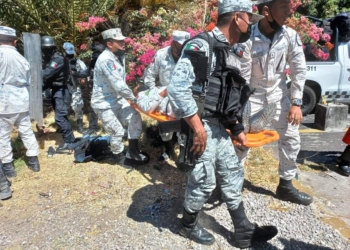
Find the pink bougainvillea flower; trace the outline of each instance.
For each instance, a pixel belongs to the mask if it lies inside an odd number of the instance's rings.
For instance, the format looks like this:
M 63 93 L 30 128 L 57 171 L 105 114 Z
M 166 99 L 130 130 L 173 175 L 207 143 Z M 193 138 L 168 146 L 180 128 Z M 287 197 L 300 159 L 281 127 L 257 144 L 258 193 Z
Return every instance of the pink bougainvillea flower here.
M 81 44 L 80 49 L 81 50 L 87 50 L 87 48 L 86 44 Z

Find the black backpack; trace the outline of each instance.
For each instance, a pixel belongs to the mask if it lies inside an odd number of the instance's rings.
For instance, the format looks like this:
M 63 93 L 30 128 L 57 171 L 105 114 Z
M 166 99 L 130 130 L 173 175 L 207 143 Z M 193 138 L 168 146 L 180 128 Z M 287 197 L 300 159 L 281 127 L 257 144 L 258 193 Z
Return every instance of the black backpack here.
M 74 154 L 75 162 L 81 163 L 83 162 L 87 162 L 92 160 L 97 161 L 103 160 L 107 158 L 112 157 L 113 154 L 110 149 L 110 137 L 108 136 L 100 136 L 94 137 L 86 136 L 82 138 L 77 138 L 75 144 L 74 142 L 70 150 L 74 150 Z

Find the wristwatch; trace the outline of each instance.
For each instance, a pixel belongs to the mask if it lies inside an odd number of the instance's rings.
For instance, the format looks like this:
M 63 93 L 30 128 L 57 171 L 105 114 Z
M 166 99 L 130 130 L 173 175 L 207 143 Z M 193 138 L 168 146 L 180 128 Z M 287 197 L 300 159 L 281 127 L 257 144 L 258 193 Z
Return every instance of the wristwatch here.
M 292 105 L 300 107 L 302 106 L 302 100 L 300 99 L 293 99 L 292 101 Z

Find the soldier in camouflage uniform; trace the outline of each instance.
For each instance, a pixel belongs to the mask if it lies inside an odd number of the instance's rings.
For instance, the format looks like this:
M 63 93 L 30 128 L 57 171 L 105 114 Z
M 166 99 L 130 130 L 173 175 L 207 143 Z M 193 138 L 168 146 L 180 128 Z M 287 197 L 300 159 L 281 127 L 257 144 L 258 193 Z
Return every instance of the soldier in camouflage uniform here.
M 134 88 L 134 93 L 137 98 L 137 104 L 139 108 L 143 111 L 148 113 L 152 113 L 155 111 L 159 112 L 160 114 L 168 116 L 168 117 L 176 119 L 176 117 L 174 113 L 170 104 L 169 99 L 167 96 L 167 87 L 163 86 L 164 87 L 157 87 L 150 89 L 149 90 L 147 86 L 141 86 L 136 89 L 136 94 Z
M 131 90 L 126 84 L 125 79 L 125 63 L 124 59 L 125 47 L 124 37 L 119 28 L 104 31 L 102 34 L 106 48 L 102 54 L 98 58 L 94 70 L 94 80 L 93 91 L 91 101 L 91 105 L 94 110 L 101 120 L 104 127 L 107 132 L 111 137 L 111 149 L 116 158 L 119 163 L 124 161 L 124 157 L 123 153 L 124 145 L 122 139 L 124 132 L 123 126 L 128 128 L 128 133 L 129 147 L 125 157 L 125 164 L 144 164 L 148 162 L 149 158 L 146 154 L 140 151 L 138 147 L 138 142 L 141 134 L 142 126 L 141 115 L 127 102 L 135 103 L 136 99 Z
M 17 51 L 15 47 L 16 43 L 16 31 L 8 27 L 0 26 L 0 161 L 0 199 L 9 199 L 12 195 L 7 177 L 16 177 L 16 172 L 13 163 L 13 156 L 10 135 L 12 132 L 14 125 L 17 126 L 19 134 L 27 150 L 26 154 L 28 158 L 28 167 L 32 170 L 36 172 L 40 170 L 39 162 L 37 157 L 39 153 L 38 144 L 32 129 L 29 112 L 29 93 L 27 88 L 30 84 L 30 67 L 28 61 L 21 55 Z
M 221 76 L 228 72 L 233 73 L 231 69 L 235 69 L 236 75 L 239 74 L 240 64 L 239 60 L 232 52 L 231 46 L 238 42 L 244 42 L 249 39 L 250 23 L 258 21 L 261 17 L 252 13 L 252 3 L 248 0 L 218 0 L 218 23 L 212 32 L 189 41 L 185 46 L 181 56 L 174 70 L 168 89 L 168 95 L 177 118 L 183 118 L 193 130 L 193 146 L 190 150 L 199 157 L 194 163 L 193 169 L 188 172 L 188 178 L 184 204 L 183 215 L 181 222 L 182 226 L 179 234 L 202 244 L 214 244 L 215 238 L 198 223 L 199 213 L 215 187 L 217 178 L 221 187 L 222 195 L 231 216 L 235 229 L 233 236 L 233 245 L 240 248 L 247 248 L 255 241 L 266 241 L 277 235 L 277 229 L 273 226 L 261 227 L 250 222 L 245 214 L 241 193 L 244 180 L 244 170 L 237 157 L 230 137 L 225 129 L 229 127 L 232 133 L 240 143 L 244 145 L 246 141 L 242 125 L 233 119 L 228 127 L 224 126 L 223 117 L 218 118 L 207 107 L 211 98 L 205 100 L 205 108 L 201 114 L 197 114 L 199 107 L 193 97 L 192 85 L 199 76 L 194 70 L 197 66 L 192 64 L 189 56 L 203 51 L 207 57 L 211 58 L 210 76 L 208 86 L 212 86 L 215 80 L 219 82 L 220 87 L 224 86 Z M 208 41 L 217 44 L 210 56 L 211 48 Z M 232 82 L 230 77 L 225 82 L 235 86 L 236 81 Z M 244 80 L 238 75 L 238 79 Z M 214 103 L 215 107 L 220 103 Z M 206 37 L 206 41 L 201 37 Z
M 173 32 L 172 37 L 173 41 L 171 45 L 161 49 L 157 51 L 155 55 L 152 63 L 146 68 L 144 76 L 144 84 L 151 89 L 157 85 L 164 86 L 168 86 L 171 78 L 172 73 L 178 59 L 178 52 L 185 41 L 190 38 L 190 33 L 183 31 L 177 31 L 177 30 Z M 163 161 L 168 159 L 174 153 L 173 150 L 174 150 L 172 141 L 173 133 L 164 133 L 160 135 L 165 147 L 165 152 L 160 156 L 159 160 Z
M 296 159 L 300 148 L 300 144 L 299 125 L 302 119 L 302 114 L 301 109 L 303 90 L 306 77 L 306 66 L 305 59 L 300 38 L 296 31 L 283 25 L 290 14 L 290 7 L 291 0 L 258 0 L 258 5 L 259 13 L 266 17 L 253 26 L 250 40 L 243 44 L 236 45 L 237 54 L 242 55 L 242 75 L 250 84 L 250 86 L 256 89 L 250 98 L 252 115 L 258 112 L 268 104 L 275 103 L 277 107 L 276 115 L 272 121 L 272 124 L 280 136 L 279 144 L 279 168 L 280 182 L 276 192 L 276 196 L 281 199 L 293 202 L 298 204 L 309 205 L 313 200 L 311 196 L 297 190 L 292 184 L 292 180 L 295 176 L 297 171 Z M 287 88 L 285 71 L 287 62 L 290 68 L 292 81 L 291 85 L 291 92 Z M 243 165 L 248 151 L 236 148 L 237 153 Z M 288 95 L 291 94 L 291 101 Z
M 68 84 L 68 89 L 72 96 L 71 106 L 75 114 L 75 118 L 77 119 L 77 125 L 79 133 L 83 134 L 84 131 L 83 126 L 83 111 L 84 103 L 80 86 L 80 79 L 86 79 L 89 75 L 88 69 L 85 64 L 79 59 L 75 58 L 75 54 L 74 45 L 66 41 L 63 45 L 66 55 L 69 59 L 70 73 L 70 80 Z

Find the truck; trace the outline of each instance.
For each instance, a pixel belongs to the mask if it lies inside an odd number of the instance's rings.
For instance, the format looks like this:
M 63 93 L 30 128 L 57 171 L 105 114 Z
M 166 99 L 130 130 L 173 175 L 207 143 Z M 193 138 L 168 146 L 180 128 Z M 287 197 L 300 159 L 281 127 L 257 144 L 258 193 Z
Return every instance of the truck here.
M 327 102 L 335 102 L 339 103 L 350 104 L 350 42 L 339 42 L 339 32 L 336 27 L 333 36 L 335 36 L 334 41 L 334 48 L 330 51 L 330 55 L 327 61 L 306 61 L 307 69 L 306 80 L 303 95 L 303 100 L 302 111 L 304 115 L 311 113 L 314 109 L 317 103 L 326 101 Z M 322 20 L 312 17 L 307 17 L 316 22 L 324 24 L 326 20 Z M 290 85 L 290 81 L 286 83 Z

